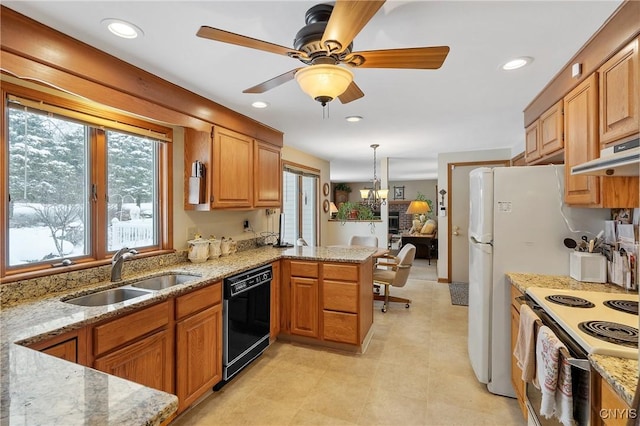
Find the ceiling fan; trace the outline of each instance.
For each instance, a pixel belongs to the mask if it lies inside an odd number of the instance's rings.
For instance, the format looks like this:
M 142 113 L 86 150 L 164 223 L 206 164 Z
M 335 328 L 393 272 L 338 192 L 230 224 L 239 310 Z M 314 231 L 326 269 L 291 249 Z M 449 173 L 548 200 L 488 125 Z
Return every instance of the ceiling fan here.
M 449 46 L 421 47 L 353 52 L 353 40 L 385 2 L 385 0 L 359 1 L 337 0 L 334 4 L 319 4 L 312 7 L 305 14 L 305 26 L 299 30 L 294 39 L 294 49 L 203 25 L 196 34 L 200 37 L 288 56 L 299 60 L 308 66 L 296 68 L 243 91 L 243 93 L 263 93 L 296 78 L 302 90 L 324 106 L 336 97 L 344 104 L 361 98 L 365 95 L 353 80 L 353 73 L 341 64 L 356 68 L 437 69 L 441 67 L 449 51 Z

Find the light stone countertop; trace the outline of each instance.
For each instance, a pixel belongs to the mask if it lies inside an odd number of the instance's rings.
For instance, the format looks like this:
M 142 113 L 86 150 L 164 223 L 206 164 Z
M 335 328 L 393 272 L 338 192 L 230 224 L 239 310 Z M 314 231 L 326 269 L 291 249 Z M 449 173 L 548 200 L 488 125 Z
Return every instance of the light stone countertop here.
M 59 283 L 63 291 L 48 282 L 50 296 L 32 299 L 15 285 L 16 293 L 5 289 L 3 293 L 3 307 L 0 313 L 0 386 L 1 390 L 0 423 L 4 425 L 45 424 L 87 424 L 114 425 L 129 424 L 158 425 L 177 411 L 178 400 L 176 396 L 156 390 L 24 347 L 42 340 L 160 302 L 230 276 L 283 258 L 361 263 L 370 258 L 376 249 L 336 249 L 320 247 L 297 247 L 286 249 L 266 247 L 241 252 L 198 264 L 184 262 L 144 271 L 129 271 L 126 263 L 123 272 L 124 281 L 117 283 L 99 282 L 70 291 L 65 287 L 64 279 L 51 280 Z M 61 297 L 76 296 L 127 284 L 148 276 L 157 275 L 168 272 L 178 272 L 200 275 L 200 278 L 185 284 L 177 285 L 146 296 L 106 306 L 86 307 L 61 302 Z M 20 297 L 30 301 L 21 303 L 11 297 Z M 74 281 L 83 281 L 75 276 Z
M 624 359 L 612 356 L 592 354 L 589 358 L 594 368 L 614 389 L 617 394 L 631 407 L 633 400 L 639 378 L 638 359 Z
M 590 362 L 593 367 L 612 387 L 618 395 L 630 405 L 633 399 L 638 381 L 639 373 L 638 360 L 601 355 L 589 355 Z M 612 293 L 628 293 L 625 289 L 616 285 L 605 283 L 594 283 L 577 281 L 568 276 L 562 276 L 524 273 L 507 273 L 506 275 L 514 286 L 524 294 L 529 287 L 538 287 L 587 291 L 594 291 Z

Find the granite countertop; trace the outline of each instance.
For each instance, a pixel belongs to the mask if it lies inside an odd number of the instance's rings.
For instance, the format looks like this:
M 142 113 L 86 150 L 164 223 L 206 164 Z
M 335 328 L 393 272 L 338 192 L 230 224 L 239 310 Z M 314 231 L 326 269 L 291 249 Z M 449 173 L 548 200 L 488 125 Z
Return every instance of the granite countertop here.
M 631 406 L 639 376 L 638 359 L 629 359 L 603 355 L 589 355 L 590 362 L 593 367 L 612 387 L 619 396 Z M 524 273 L 505 273 L 514 286 L 524 294 L 529 287 L 538 287 L 614 293 L 629 293 L 620 286 L 607 283 L 580 282 L 568 276 L 564 276 Z
M 265 247 L 241 252 L 198 264 L 184 262 L 144 271 L 129 271 L 126 264 L 123 273 L 124 280 L 118 283 L 102 282 L 63 291 L 64 279 L 54 280 L 62 283 L 59 288 L 50 288 L 50 295 L 21 303 L 21 299 L 29 300 L 29 295 L 19 291 L 3 291 L 3 307 L 0 313 L 0 356 L 1 424 L 137 424 L 154 425 L 162 423 L 177 410 L 178 402 L 177 396 L 156 390 L 30 349 L 24 346 L 153 304 L 182 294 L 237 273 L 284 258 L 361 263 L 369 259 L 376 250 L 371 248 L 348 249 L 344 248 L 298 247 L 283 249 Z M 77 296 L 104 289 L 122 286 L 142 278 L 168 272 L 176 272 L 199 275 L 198 279 L 131 300 L 106 306 L 85 307 L 61 302 L 62 297 Z
M 593 367 L 613 388 L 618 395 L 631 407 L 639 378 L 638 359 L 624 359 L 612 356 L 593 354 L 589 358 Z

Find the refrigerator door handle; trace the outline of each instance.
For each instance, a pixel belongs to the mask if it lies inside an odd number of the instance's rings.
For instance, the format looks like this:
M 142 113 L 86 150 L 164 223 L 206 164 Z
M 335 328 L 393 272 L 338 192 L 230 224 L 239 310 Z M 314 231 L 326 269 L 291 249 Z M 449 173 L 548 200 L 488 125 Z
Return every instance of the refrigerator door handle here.
M 476 244 L 484 244 L 479 241 L 473 236 L 470 236 L 469 238 L 471 242 L 471 243 Z M 493 244 L 492 240 L 491 242 L 485 244 L 493 245 Z

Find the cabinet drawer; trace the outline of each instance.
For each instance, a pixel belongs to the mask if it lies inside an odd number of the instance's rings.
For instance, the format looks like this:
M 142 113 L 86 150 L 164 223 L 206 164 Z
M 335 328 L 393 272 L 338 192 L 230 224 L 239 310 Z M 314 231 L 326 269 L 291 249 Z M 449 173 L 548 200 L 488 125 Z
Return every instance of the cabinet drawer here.
M 194 291 L 177 298 L 175 307 L 176 313 L 176 319 L 181 319 L 187 316 L 200 311 L 206 308 L 220 303 L 222 298 L 222 282 L 217 282 L 214 284 Z
M 94 347 L 94 355 L 99 355 L 133 340 L 152 331 L 167 325 L 169 320 L 169 305 L 167 301 L 159 304 L 119 318 L 104 324 L 94 327 L 93 331 Z
M 355 313 L 358 313 L 358 283 L 339 282 L 324 280 L 323 285 L 323 309 Z
M 323 324 L 323 338 L 326 340 L 354 344 L 358 344 L 358 322 L 357 315 L 354 314 L 330 311 L 325 310 L 323 313 L 324 326 Z
M 323 277 L 326 279 L 330 279 L 348 281 L 358 281 L 358 265 L 342 264 L 323 264 Z
M 319 267 L 318 263 L 314 262 L 294 261 L 290 261 L 291 269 L 291 276 L 314 278 L 317 278 L 319 275 Z

